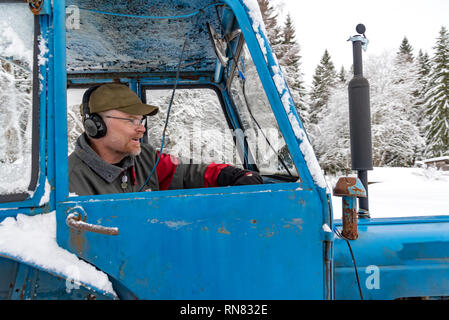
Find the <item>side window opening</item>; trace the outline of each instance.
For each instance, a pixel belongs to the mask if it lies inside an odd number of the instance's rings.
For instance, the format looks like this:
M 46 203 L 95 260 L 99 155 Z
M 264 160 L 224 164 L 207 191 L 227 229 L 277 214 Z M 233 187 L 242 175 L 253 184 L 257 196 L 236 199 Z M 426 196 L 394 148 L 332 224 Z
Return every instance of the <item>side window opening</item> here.
M 31 192 L 35 190 L 37 183 L 39 167 L 39 79 L 37 66 L 39 23 L 38 17 L 33 16 L 27 3 L 15 3 L 1 2 L 0 7 L 0 139 L 0 202 L 22 201 L 28 198 Z
M 180 158 L 183 163 L 198 164 L 229 164 L 237 167 L 244 168 L 236 152 L 233 132 L 230 128 L 229 121 L 225 115 L 223 103 L 219 90 L 212 86 L 181 86 L 177 89 L 171 112 L 164 146 L 163 153 Z M 141 142 L 148 143 L 156 150 L 160 150 L 162 134 L 166 119 L 166 114 L 173 88 L 165 86 L 143 86 L 141 90 L 142 94 L 141 102 L 159 106 L 159 112 L 154 116 L 148 116 L 143 123 L 146 127 L 146 132 Z M 75 149 L 76 141 L 84 131 L 81 110 L 83 95 L 90 86 L 79 85 L 69 86 L 67 90 L 67 117 L 68 155 L 72 154 Z M 134 192 L 138 191 L 133 189 L 125 192 Z M 146 177 L 151 172 L 145 172 Z M 71 197 L 79 194 L 72 193 Z
M 234 140 L 235 136 L 223 111 L 222 104 L 219 96 L 215 90 L 209 87 L 199 88 L 181 88 L 177 88 L 168 123 L 163 152 L 182 158 L 201 163 L 225 163 L 242 168 L 243 164 L 240 157 L 236 151 Z M 160 149 L 163 129 L 165 125 L 168 109 L 173 89 L 167 88 L 148 87 L 145 91 L 145 98 L 147 103 L 158 106 L 160 111 L 157 115 L 148 118 L 148 141 L 154 148 Z
M 220 163 L 228 164 L 241 168 L 245 168 L 243 156 L 236 144 L 237 134 L 231 127 L 230 122 L 225 113 L 222 99 L 218 90 L 211 86 L 179 86 L 176 91 L 168 123 L 163 149 L 163 153 L 172 155 L 179 158 L 184 162 L 199 164 Z M 252 110 L 252 104 L 249 108 L 244 104 L 253 102 L 247 101 L 255 97 L 252 92 L 244 94 L 248 95 L 245 103 L 239 80 L 234 78 L 231 94 L 240 116 L 240 121 L 243 129 L 250 155 L 250 159 L 263 175 L 283 177 L 280 181 L 296 181 L 298 176 L 266 98 L 257 96 L 257 101 L 264 105 L 258 105 Z M 146 132 L 142 140 L 143 143 L 148 143 L 157 150 L 161 150 L 162 134 L 166 119 L 173 88 L 168 86 L 142 86 L 142 102 L 159 107 L 159 111 L 156 115 L 147 117 L 146 124 Z M 77 138 L 84 132 L 81 116 L 80 107 L 83 95 L 87 88 L 78 86 L 67 89 L 68 153 L 73 153 Z M 260 82 L 257 89 L 259 95 L 263 89 Z M 284 169 L 286 165 L 290 171 L 291 175 Z M 254 112 L 263 112 L 255 115 Z M 284 161 L 280 163 L 279 157 Z M 263 130 L 263 134 L 259 130 Z
M 213 85 L 194 83 L 178 86 L 164 138 L 163 151 L 165 159 L 167 154 L 180 158 L 182 163 L 202 165 L 189 167 L 204 168 L 203 164 L 228 164 L 241 168 L 258 171 L 271 182 L 296 181 L 298 174 L 276 121 L 258 74 L 245 44 L 238 68 L 233 68 L 233 76 L 229 76 L 230 70 L 224 71 L 225 79 L 219 89 Z M 84 130 L 80 112 L 80 106 L 83 94 L 87 87 L 81 90 L 81 83 L 89 83 L 78 77 L 90 78 L 90 74 L 101 74 L 106 72 L 102 79 L 106 81 L 119 78 L 123 81 L 131 81 L 133 89 L 138 88 L 141 94 L 141 100 L 145 103 L 159 107 L 159 113 L 148 117 L 143 123 L 147 129 L 144 135 L 136 134 L 129 145 L 137 144 L 140 139 L 140 147 L 147 142 L 144 151 L 150 154 L 149 159 L 157 158 L 152 154 L 161 149 L 163 133 L 173 88 L 162 81 L 156 85 L 157 78 L 134 78 L 134 73 L 145 72 L 166 75 L 177 66 L 178 56 L 170 63 L 164 60 L 173 51 L 162 49 L 166 47 L 150 42 L 146 43 L 154 56 L 163 58 L 157 60 L 159 65 L 140 64 L 141 47 L 132 45 L 123 47 L 136 49 L 127 60 L 121 61 L 118 56 L 89 55 L 90 50 L 96 50 L 100 35 L 107 30 L 122 31 L 119 25 L 125 25 L 126 19 L 105 17 L 92 12 L 84 12 L 83 26 L 78 30 L 68 30 L 67 35 L 67 46 L 68 78 L 72 75 L 78 76 L 67 93 L 68 99 L 68 154 L 74 152 L 76 140 Z M 182 71 L 189 75 L 194 71 L 206 72 L 213 79 L 216 57 L 211 49 L 207 53 L 197 50 L 198 62 L 185 64 Z M 113 181 L 122 181 L 123 187 L 119 186 L 110 193 L 147 191 L 147 180 L 141 184 L 139 174 L 148 171 L 146 167 L 138 170 L 135 178 L 133 172 L 127 177 L 113 176 Z M 130 120 L 118 114 L 112 114 L 116 120 L 107 119 L 107 123 L 117 128 L 116 121 Z M 134 33 L 126 33 L 126 39 L 130 44 L 141 43 Z M 157 40 L 171 46 L 174 42 L 164 32 Z M 110 160 L 109 164 L 124 169 L 130 168 L 129 164 Z M 95 57 L 92 63 L 79 64 L 80 56 Z M 128 188 L 133 177 L 145 188 Z M 89 153 L 92 140 L 80 139 L 80 147 L 82 142 Z M 204 46 L 210 45 L 210 39 L 203 37 L 197 40 Z M 149 164 L 151 173 L 145 174 L 150 178 L 155 177 L 153 168 L 161 168 Z M 242 70 L 247 80 L 246 84 L 237 78 Z M 159 24 L 150 24 L 141 27 L 161 28 Z M 74 157 L 69 157 L 69 167 L 74 168 Z M 186 166 L 180 166 L 179 172 L 187 172 Z M 187 184 L 189 188 L 195 188 L 201 184 Z M 223 92 L 224 102 L 221 91 L 225 83 L 227 90 Z M 140 27 L 133 25 L 131 29 L 140 31 Z M 153 183 L 152 190 L 157 190 L 157 185 Z M 204 186 L 216 186 L 212 182 Z M 175 184 L 173 189 L 179 189 L 179 185 Z M 126 67 L 117 62 L 126 62 Z M 98 31 L 92 35 L 92 30 Z M 196 59 L 189 57 L 188 61 Z M 177 26 L 173 31 L 178 32 Z M 164 170 L 169 167 L 164 165 Z

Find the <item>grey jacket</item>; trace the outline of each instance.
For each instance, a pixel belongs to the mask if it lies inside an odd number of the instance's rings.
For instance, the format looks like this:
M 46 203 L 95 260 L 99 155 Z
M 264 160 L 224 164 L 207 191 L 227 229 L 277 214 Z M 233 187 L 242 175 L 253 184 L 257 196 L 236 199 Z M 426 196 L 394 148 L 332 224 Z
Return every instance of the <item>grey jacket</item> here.
M 86 137 L 83 133 L 77 140 L 75 150 L 69 157 L 69 191 L 78 195 L 110 194 L 114 193 L 137 192 L 148 177 L 157 159 L 158 153 L 154 148 L 147 144 L 142 144 L 140 156 L 127 156 L 117 165 L 107 164 L 90 146 Z M 217 165 L 213 163 L 211 165 L 183 163 L 178 158 L 163 154 L 157 167 L 150 180 L 142 191 L 152 191 L 172 189 L 191 188 L 214 186 L 218 173 L 209 174 L 212 170 L 218 172 L 226 165 Z M 210 171 L 205 178 L 206 170 Z

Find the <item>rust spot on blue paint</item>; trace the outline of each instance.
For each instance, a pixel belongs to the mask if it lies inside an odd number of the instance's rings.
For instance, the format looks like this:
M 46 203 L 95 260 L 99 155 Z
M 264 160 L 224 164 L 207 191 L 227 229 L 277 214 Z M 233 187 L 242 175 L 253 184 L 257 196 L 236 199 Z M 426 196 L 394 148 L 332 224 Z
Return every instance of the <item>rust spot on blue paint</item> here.
M 227 230 L 226 229 L 224 226 L 221 226 L 218 230 L 219 233 L 225 234 L 229 234 L 231 233 Z

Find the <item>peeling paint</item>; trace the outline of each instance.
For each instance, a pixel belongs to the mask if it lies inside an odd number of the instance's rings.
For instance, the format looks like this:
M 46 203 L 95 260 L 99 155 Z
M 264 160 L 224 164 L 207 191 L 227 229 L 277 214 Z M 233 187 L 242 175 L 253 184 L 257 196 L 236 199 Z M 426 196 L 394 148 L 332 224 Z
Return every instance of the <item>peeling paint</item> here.
M 219 233 L 225 234 L 229 234 L 231 233 L 227 230 L 226 229 L 223 225 L 222 228 L 221 226 L 218 230 Z
M 191 223 L 183 221 L 167 221 L 163 222 L 160 222 L 166 225 L 170 228 L 177 230 L 187 225 L 191 224 Z
M 178 230 L 179 229 L 185 226 L 192 224 L 192 222 L 187 222 L 183 220 L 179 221 L 161 221 L 155 218 L 151 219 L 148 219 L 147 221 L 152 224 L 163 224 L 172 229 Z
M 303 230 L 302 229 L 303 220 L 300 218 L 293 218 L 293 219 L 289 221 L 284 221 L 290 226 L 296 226 L 299 230 Z M 286 226 L 288 225 L 284 225 L 284 228 L 288 228 Z
M 271 237 L 275 234 L 274 233 L 272 230 L 271 233 L 268 229 L 265 235 L 265 237 Z

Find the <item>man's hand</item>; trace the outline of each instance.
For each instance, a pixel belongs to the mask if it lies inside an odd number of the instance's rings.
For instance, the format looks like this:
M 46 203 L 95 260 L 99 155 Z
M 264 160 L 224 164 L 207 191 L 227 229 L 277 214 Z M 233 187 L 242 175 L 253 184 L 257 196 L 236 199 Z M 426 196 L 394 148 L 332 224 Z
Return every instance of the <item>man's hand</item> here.
M 217 184 L 221 186 L 231 186 L 244 185 L 263 184 L 262 177 L 256 172 L 242 169 L 231 166 L 222 169 L 220 173 L 217 178 Z

